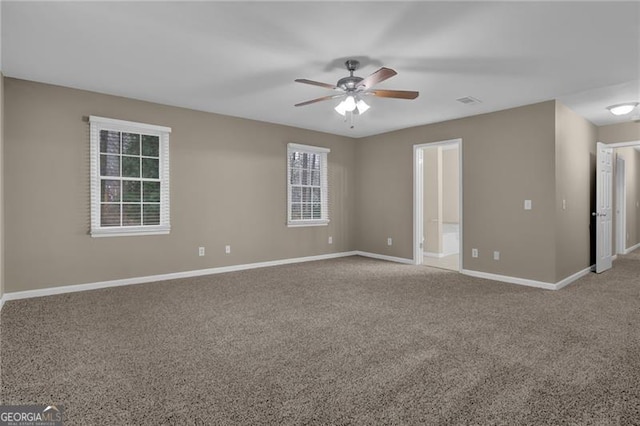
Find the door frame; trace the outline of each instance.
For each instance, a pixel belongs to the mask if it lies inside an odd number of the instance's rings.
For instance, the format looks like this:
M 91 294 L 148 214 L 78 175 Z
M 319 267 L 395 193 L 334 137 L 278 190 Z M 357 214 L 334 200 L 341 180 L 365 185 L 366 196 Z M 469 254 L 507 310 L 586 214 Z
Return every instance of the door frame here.
M 625 159 L 616 156 L 616 166 L 615 171 L 616 189 L 615 193 L 616 199 L 616 250 L 616 254 L 625 254 L 626 248 L 626 192 Z
M 418 265 L 423 264 L 423 247 L 422 247 L 424 232 L 424 175 L 423 152 L 423 148 L 432 148 L 440 146 L 448 146 L 457 145 L 458 149 L 459 173 L 459 259 L 458 273 L 462 271 L 464 254 L 463 246 L 463 156 L 463 147 L 461 138 L 452 139 L 427 143 L 417 144 L 413 146 L 414 197 L 413 216 L 414 223 L 413 242 L 413 264 Z
M 606 148 L 610 148 L 614 150 L 617 148 L 636 147 L 640 146 L 640 139 L 635 141 L 622 142 L 618 143 L 604 144 Z M 596 212 L 592 212 L 593 216 L 596 216 L 596 230 L 595 234 L 596 236 L 595 240 L 596 250 L 596 265 L 597 263 L 598 257 L 597 253 L 598 247 L 601 247 L 600 237 L 600 233 L 597 229 L 597 205 L 596 207 Z M 596 199 L 598 199 L 600 189 L 596 183 Z M 612 187 L 614 185 L 614 181 L 618 181 L 614 178 L 611 183 Z M 608 189 L 613 192 L 614 187 Z M 612 232 L 612 234 L 617 236 L 616 232 Z M 618 242 L 616 240 L 616 247 L 618 246 Z M 598 142 L 597 145 L 602 142 Z M 613 245 L 613 242 L 610 243 Z M 626 243 L 626 237 L 625 240 Z M 597 266 L 596 269 L 597 272 Z

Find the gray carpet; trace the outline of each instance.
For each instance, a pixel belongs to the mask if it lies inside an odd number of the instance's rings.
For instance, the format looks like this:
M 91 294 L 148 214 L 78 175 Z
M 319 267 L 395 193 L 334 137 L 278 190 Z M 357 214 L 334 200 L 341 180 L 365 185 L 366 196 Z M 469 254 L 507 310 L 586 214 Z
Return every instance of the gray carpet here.
M 591 274 L 566 288 L 555 292 L 466 277 L 456 273 L 355 257 L 9 302 L 2 309 L 1 331 L 2 403 L 57 403 L 65 405 L 68 425 L 113 424 L 482 424 L 619 425 L 640 424 L 640 252 L 617 259 L 612 270 L 602 275 Z

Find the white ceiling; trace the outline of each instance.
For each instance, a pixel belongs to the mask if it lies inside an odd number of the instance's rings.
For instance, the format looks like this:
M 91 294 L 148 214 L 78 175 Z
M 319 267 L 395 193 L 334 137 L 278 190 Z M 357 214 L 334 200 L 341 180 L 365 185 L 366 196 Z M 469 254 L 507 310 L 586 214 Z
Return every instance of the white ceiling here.
M 360 137 L 553 99 L 559 100 L 597 125 L 628 121 L 636 117 L 615 118 L 604 107 L 627 101 L 640 101 L 640 2 L 309 2 L 6 2 L 2 2 L 2 69 L 5 76 L 26 79 L 343 135 Z M 329 89 L 293 83 L 297 77 L 333 83 L 347 74 L 342 63 L 348 58 L 360 59 L 363 67 L 355 74 L 363 77 L 384 66 L 396 69 L 398 75 L 380 84 L 379 88 L 420 91 L 416 101 L 370 98 L 371 109 L 357 119 L 352 130 L 333 109 L 334 100 L 297 108 L 293 104 L 332 93 Z M 469 95 L 483 101 L 477 105 L 463 105 L 455 99 Z

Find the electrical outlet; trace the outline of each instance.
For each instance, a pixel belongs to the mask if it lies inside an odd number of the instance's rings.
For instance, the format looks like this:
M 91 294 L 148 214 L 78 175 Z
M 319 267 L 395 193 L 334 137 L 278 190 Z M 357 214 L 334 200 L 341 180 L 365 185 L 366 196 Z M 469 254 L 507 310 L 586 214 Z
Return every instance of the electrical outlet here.
M 500 252 L 498 251 L 494 251 L 493 255 L 493 259 L 496 260 L 500 260 Z
M 473 248 L 472 251 L 472 257 L 474 258 L 478 258 L 479 255 L 478 250 L 479 249 Z
M 226 254 L 230 254 L 231 252 L 231 247 L 230 245 L 226 245 L 225 248 L 225 252 Z
M 524 209 L 527 210 L 532 210 L 532 200 L 524 200 Z
M 328 239 L 328 244 L 332 244 L 333 242 L 332 236 L 329 236 Z
M 203 256 L 205 256 L 205 247 L 199 247 L 198 251 L 198 255 L 202 257 Z
M 390 246 L 392 245 L 392 238 L 390 237 L 388 238 L 387 239 L 387 245 Z

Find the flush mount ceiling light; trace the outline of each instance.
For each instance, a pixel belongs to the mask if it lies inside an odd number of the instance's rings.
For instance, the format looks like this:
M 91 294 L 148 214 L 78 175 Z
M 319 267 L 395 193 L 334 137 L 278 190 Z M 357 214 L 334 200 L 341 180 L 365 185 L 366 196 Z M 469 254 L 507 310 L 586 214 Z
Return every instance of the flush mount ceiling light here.
M 606 108 L 613 114 L 617 116 L 625 115 L 630 113 L 632 111 L 638 106 L 638 102 L 633 102 L 629 103 L 620 104 L 609 106 Z

